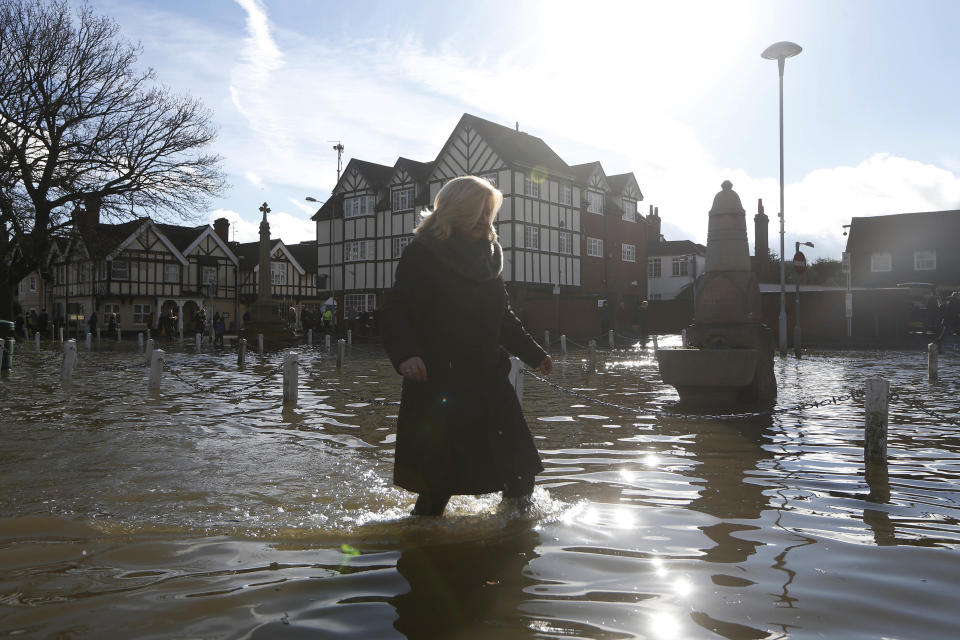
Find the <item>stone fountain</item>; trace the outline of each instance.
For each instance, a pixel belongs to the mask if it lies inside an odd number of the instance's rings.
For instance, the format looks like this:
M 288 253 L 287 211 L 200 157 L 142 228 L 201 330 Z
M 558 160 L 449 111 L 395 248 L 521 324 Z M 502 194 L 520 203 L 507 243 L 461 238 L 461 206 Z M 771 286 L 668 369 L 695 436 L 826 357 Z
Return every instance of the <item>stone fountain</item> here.
M 776 399 L 777 389 L 773 368 L 774 342 L 771 330 L 761 323 L 760 294 L 756 276 L 751 270 L 744 208 L 730 181 L 724 181 L 709 213 L 707 250 L 705 269 L 694 284 L 694 321 L 686 330 L 686 343 L 683 348 L 658 350 L 657 355 L 662 380 L 677 389 L 682 404 L 702 408 L 718 408 L 772 405 Z

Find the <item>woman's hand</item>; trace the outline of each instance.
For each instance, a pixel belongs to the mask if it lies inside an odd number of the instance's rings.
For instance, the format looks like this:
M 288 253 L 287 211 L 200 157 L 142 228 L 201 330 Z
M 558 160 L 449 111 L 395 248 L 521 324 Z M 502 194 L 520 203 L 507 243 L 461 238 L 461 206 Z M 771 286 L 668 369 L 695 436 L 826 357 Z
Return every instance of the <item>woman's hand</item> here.
M 552 359 L 548 354 L 540 364 L 538 368 L 540 372 L 544 375 L 548 375 L 551 373 L 553 366 Z
M 427 373 L 425 365 L 422 359 L 417 356 L 413 356 L 402 362 L 398 368 L 402 376 L 409 379 L 422 382 L 427 380 Z

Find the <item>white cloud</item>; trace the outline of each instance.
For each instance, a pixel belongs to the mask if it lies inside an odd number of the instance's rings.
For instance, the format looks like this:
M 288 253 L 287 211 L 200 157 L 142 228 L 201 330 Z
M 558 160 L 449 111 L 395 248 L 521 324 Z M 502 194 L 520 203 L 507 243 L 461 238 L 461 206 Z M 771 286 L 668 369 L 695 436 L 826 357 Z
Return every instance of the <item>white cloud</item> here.
M 311 241 L 316 239 L 315 223 L 300 216 L 281 211 L 272 211 L 268 216 L 268 221 L 270 225 L 270 235 L 272 239 L 280 238 L 288 245 L 296 244 L 305 241 Z M 211 225 L 216 218 L 227 218 L 230 223 L 229 237 L 231 241 L 243 243 L 259 241 L 259 220 L 249 221 L 244 219 L 235 211 L 227 209 L 217 209 L 209 214 L 208 221 Z
M 254 186 L 258 188 L 263 188 L 263 182 L 260 176 L 254 172 L 249 170 L 244 173 L 244 177 Z
M 320 203 L 313 203 L 312 205 L 292 197 L 287 197 L 288 201 L 296 207 L 302 212 L 310 216 L 316 213 L 317 209 L 320 207 Z

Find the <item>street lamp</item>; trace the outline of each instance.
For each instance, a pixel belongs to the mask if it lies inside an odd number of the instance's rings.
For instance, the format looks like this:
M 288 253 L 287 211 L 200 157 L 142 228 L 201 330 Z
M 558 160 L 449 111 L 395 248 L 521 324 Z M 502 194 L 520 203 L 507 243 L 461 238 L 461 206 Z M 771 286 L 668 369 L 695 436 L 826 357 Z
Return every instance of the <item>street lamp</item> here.
M 802 50 L 800 46 L 792 42 L 782 41 L 769 46 L 761 54 L 763 58 L 778 61 L 779 81 L 779 130 L 780 152 L 780 284 L 779 345 L 781 357 L 785 357 L 787 349 L 785 298 L 784 214 L 784 164 L 783 141 L 783 76 L 785 59 L 799 54 Z
M 794 265 L 795 273 L 796 291 L 795 295 L 796 311 L 794 334 L 794 345 L 796 358 L 800 360 L 801 354 L 801 334 L 800 311 L 800 276 L 806 268 L 806 259 L 800 251 L 800 245 L 814 248 L 814 243 L 810 242 L 801 242 L 797 241 L 795 245 Z

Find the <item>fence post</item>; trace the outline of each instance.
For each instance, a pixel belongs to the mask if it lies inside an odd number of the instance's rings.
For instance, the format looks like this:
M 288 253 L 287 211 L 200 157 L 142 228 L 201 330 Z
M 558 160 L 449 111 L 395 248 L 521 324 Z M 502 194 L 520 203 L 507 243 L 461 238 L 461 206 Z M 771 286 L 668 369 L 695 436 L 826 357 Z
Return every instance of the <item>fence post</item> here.
M 146 331 L 146 338 L 149 339 L 151 338 L 151 329 L 149 326 Z
M 143 332 L 138 332 L 138 351 L 142 350 L 144 345 L 144 336 Z
M 77 358 L 77 354 L 76 341 L 72 339 L 63 344 L 62 382 L 70 384 L 72 381 L 72 374 Z
M 38 330 L 34 335 L 35 346 L 36 350 L 40 348 L 40 333 Z
M 653 335 L 653 344 L 654 351 L 655 353 L 658 349 L 658 339 L 657 335 Z
M 567 355 L 567 338 L 565 334 L 564 334 L 562 335 L 561 336 L 561 355 L 564 357 L 568 356 Z
M 62 342 L 64 341 L 64 327 L 60 325 L 59 330 L 59 341 Z
M 550 340 L 550 331 L 545 329 L 544 334 L 544 345 L 542 346 L 549 348 Z
M 313 340 L 313 330 L 312 328 L 307 330 L 307 342 L 308 346 L 312 346 Z
M 55 338 L 55 328 L 54 324 L 49 324 L 50 330 L 50 339 L 52 342 Z
M 148 382 L 148 389 L 155 390 L 160 389 L 161 385 L 162 372 L 163 368 L 163 357 L 165 354 L 164 350 L 160 349 L 155 349 L 151 354 L 149 381 Z
M 86 346 L 89 351 L 92 347 L 92 334 L 88 332 L 87 334 L 86 332 Z
M 264 348 L 264 338 L 262 333 L 261 333 L 259 334 L 258 335 L 258 349 L 259 353 L 262 357 L 263 354 Z
M 201 351 L 202 339 L 202 335 L 199 333 L 195 333 L 195 344 L 197 352 Z
M 331 349 L 331 338 L 330 334 L 326 334 L 325 337 L 325 349 L 328 353 Z
M 521 407 L 523 406 L 523 373 L 524 366 L 521 360 L 515 356 L 510 358 L 511 369 L 509 375 L 509 379 L 515 391 Z
M 238 360 L 237 360 L 239 368 L 243 368 L 245 364 L 245 357 L 247 349 L 247 340 L 244 338 L 240 338 L 238 341 Z
M 337 341 L 336 368 L 341 369 L 343 365 L 345 350 L 345 342 L 342 338 Z
M 352 347 L 352 329 L 348 329 L 347 334 L 347 344 L 351 345 Z
M 928 380 L 932 382 L 938 380 L 938 354 L 939 350 L 936 343 L 928 343 Z
M 608 331 L 608 340 L 609 346 L 612 350 L 615 346 L 614 331 L 612 329 Z
M 890 385 L 888 380 L 880 377 L 867 378 L 865 385 L 865 443 L 864 458 L 866 463 L 886 463 L 887 459 L 888 396 Z
M 122 338 L 122 331 L 118 326 L 116 330 L 116 335 L 118 343 L 119 342 L 121 342 Z
M 283 372 L 283 404 L 290 404 L 295 406 L 297 404 L 298 388 L 298 354 L 295 352 L 289 352 L 284 355 Z
M 596 341 L 591 339 L 588 343 L 588 371 L 592 372 L 596 372 Z
M 146 362 L 149 364 L 151 359 L 151 355 L 154 349 L 154 341 L 152 338 L 148 338 L 146 342 L 146 346 L 144 350 Z

